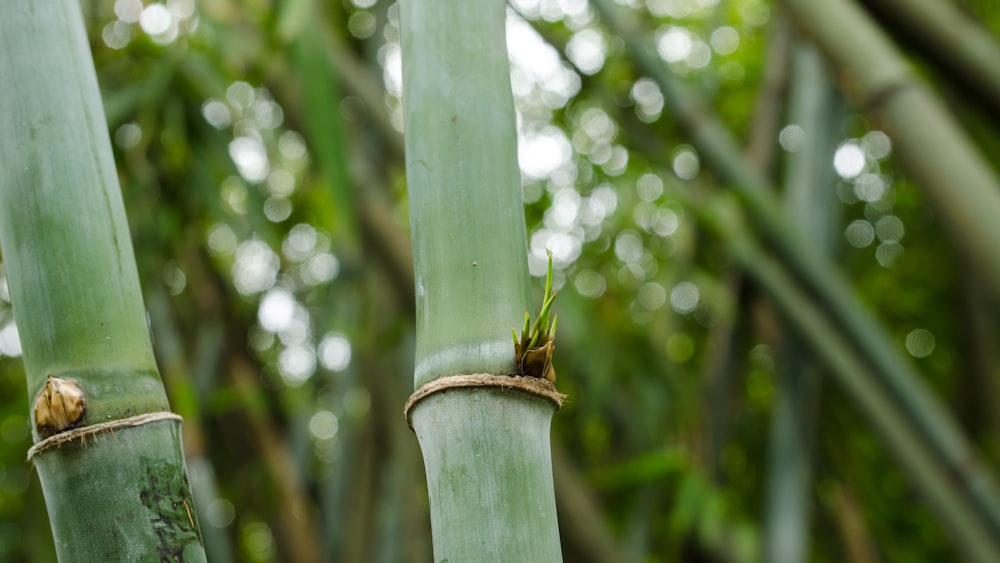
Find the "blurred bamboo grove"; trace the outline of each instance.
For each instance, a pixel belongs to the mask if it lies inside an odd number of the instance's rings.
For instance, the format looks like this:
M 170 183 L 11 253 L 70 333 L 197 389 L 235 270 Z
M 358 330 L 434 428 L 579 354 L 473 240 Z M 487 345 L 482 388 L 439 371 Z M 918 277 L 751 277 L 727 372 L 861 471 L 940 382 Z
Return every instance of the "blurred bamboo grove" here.
M 505 14 L 534 305 L 541 302 L 548 249 L 553 253 L 559 329 L 554 361 L 567 402 L 552 420 L 552 461 L 562 550 L 565 561 L 838 562 L 1000 560 L 1000 406 L 997 310 L 1000 253 L 1000 5 L 990 0 L 645 0 L 511 0 Z M 206 553 L 212 562 L 431 561 L 428 491 L 419 447 L 400 412 L 413 387 L 415 289 L 405 177 L 399 8 L 388 0 L 165 0 L 81 0 L 114 149 L 156 356 L 173 411 L 183 416 L 183 441 Z M 0 561 L 48 562 L 56 559 L 39 482 L 24 456 L 31 442 L 21 346 L 0 261 Z

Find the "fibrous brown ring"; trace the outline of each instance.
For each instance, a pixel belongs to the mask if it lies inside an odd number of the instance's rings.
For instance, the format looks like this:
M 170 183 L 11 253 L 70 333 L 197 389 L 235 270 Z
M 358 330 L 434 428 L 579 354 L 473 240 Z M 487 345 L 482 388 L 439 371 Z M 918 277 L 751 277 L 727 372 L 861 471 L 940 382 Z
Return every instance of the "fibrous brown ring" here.
M 460 375 L 448 376 L 435 379 L 423 385 L 412 394 L 407 401 L 403 413 L 408 425 L 412 428 L 412 424 L 409 417 L 412 409 L 416 403 L 430 395 L 451 389 L 478 387 L 494 387 L 506 390 L 515 389 L 547 399 L 554 404 L 557 410 L 561 407 L 566 396 L 556 390 L 554 384 L 547 380 L 538 377 L 482 374 Z
M 76 440 L 83 442 L 88 438 L 103 433 L 168 420 L 182 421 L 182 417 L 172 412 L 154 412 L 123 419 L 110 421 L 73 429 L 56 434 L 35 444 L 28 450 L 27 457 L 28 461 L 47 450 L 60 447 Z

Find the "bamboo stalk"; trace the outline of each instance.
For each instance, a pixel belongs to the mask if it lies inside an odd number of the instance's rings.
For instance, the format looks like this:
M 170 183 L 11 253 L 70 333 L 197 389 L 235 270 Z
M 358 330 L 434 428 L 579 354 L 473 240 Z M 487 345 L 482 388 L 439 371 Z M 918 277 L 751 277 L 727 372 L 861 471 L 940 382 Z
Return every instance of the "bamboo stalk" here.
M 415 382 L 417 387 L 437 377 L 461 373 L 514 374 L 509 328 L 519 326 L 530 299 L 526 240 L 516 152 L 516 136 L 505 43 L 503 4 L 494 0 L 491 4 L 451 7 L 435 2 L 425 4 L 405 3 L 400 6 L 404 62 L 405 144 L 417 297 L 417 360 Z
M 855 497 L 843 484 L 836 483 L 831 496 L 832 511 L 844 542 L 844 550 L 849 556 L 849 560 L 855 563 L 877 563 L 881 561 L 878 552 L 866 526 L 863 513 Z
M 818 365 L 803 341 L 794 331 L 787 330 L 777 385 L 778 389 L 772 418 L 765 517 L 764 560 L 773 563 L 794 563 L 808 560 L 810 508 L 812 485 L 812 448 L 818 392 Z M 787 156 L 784 197 L 791 216 L 805 234 L 814 240 L 818 248 L 830 248 L 835 230 L 833 188 L 835 177 L 830 166 L 835 148 L 834 130 L 830 126 L 838 114 L 832 88 L 818 53 L 810 46 L 796 42 L 792 59 L 788 120 L 802 127 L 808 133 L 798 151 Z
M 195 561 L 206 560 L 182 457 L 179 418 L 170 412 L 152 353 L 134 257 L 95 73 L 79 6 L 74 0 L 9 2 L 0 21 L 0 49 L 6 61 L 0 67 L 0 230 L 12 301 L 19 328 L 30 397 L 47 390 L 49 398 L 33 411 L 34 461 L 42 485 L 60 561 L 156 560 L 164 557 Z M 51 416 L 45 409 L 60 405 L 58 390 L 75 389 L 77 412 L 72 416 Z M 47 449 L 39 443 L 47 433 L 60 447 Z
M 894 148 L 920 183 L 958 241 L 963 252 L 978 265 L 993 290 L 1000 286 L 1000 247 L 994 243 L 1000 238 L 1000 182 L 939 102 L 919 83 L 895 48 L 856 4 L 848 0 L 823 3 L 821 10 L 806 2 L 788 0 L 786 4 L 792 16 L 819 44 L 836 65 L 850 72 L 859 96 L 884 125 L 894 142 Z M 930 402 L 913 389 L 904 389 L 897 378 L 894 387 L 912 401 L 918 421 L 934 422 L 924 426 L 936 449 L 961 472 L 969 475 L 967 491 L 991 526 L 994 534 L 1000 535 L 1000 494 L 991 478 L 977 467 L 970 447 L 953 422 L 923 408 Z M 833 29 L 852 29 L 851 35 L 832 33 Z
M 525 228 L 517 161 L 515 121 L 504 29 L 506 3 L 500 0 L 472 3 L 441 0 L 400 2 L 405 120 L 405 142 L 417 304 L 415 386 L 420 389 L 411 400 L 410 420 L 422 448 L 427 476 L 435 561 L 561 561 L 549 442 L 553 403 L 533 391 L 509 388 L 524 379 L 552 389 L 548 381 L 527 377 L 508 377 L 518 373 L 509 331 L 521 325 L 530 296 Z M 433 386 L 446 386 L 458 380 L 481 382 L 485 387 L 452 388 L 419 396 Z
M 581 562 L 606 563 L 622 562 L 627 560 L 605 523 L 599 502 L 578 468 L 574 464 L 565 449 L 554 445 L 553 452 L 553 471 L 555 482 L 557 504 L 567 545 L 576 547 L 576 560 Z
M 964 92 L 979 100 L 995 117 L 1000 113 L 1000 64 L 1000 42 L 979 22 L 970 17 L 953 2 L 937 0 L 863 0 L 865 4 L 895 31 L 909 39 L 914 47 L 937 66 L 941 72 L 956 79 L 966 87 Z

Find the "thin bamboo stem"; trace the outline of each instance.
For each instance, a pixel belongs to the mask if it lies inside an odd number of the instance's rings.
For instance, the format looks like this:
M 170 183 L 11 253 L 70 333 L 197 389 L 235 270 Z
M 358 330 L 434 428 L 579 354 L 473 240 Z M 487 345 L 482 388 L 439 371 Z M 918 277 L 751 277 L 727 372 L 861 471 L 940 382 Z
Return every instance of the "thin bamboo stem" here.
M 808 560 L 810 509 L 813 456 L 812 449 L 818 391 L 818 366 L 802 339 L 787 329 L 772 420 L 765 521 L 764 560 L 773 563 L 794 563 Z M 831 201 L 835 179 L 830 165 L 835 147 L 831 125 L 837 114 L 832 88 L 818 53 L 810 47 L 796 42 L 792 59 L 788 120 L 807 131 L 806 139 L 798 151 L 787 156 L 785 200 L 791 216 L 806 235 L 814 239 L 818 248 L 829 248 L 835 229 L 835 202 Z

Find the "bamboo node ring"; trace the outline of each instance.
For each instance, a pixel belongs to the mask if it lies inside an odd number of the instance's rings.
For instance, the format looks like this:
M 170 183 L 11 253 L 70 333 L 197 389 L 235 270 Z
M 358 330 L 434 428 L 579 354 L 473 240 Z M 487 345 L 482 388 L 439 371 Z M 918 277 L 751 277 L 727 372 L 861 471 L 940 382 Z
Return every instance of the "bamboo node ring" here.
M 135 427 L 166 420 L 182 421 L 182 417 L 172 412 L 154 412 L 123 419 L 110 421 L 73 429 L 56 434 L 36 443 L 28 450 L 27 457 L 28 461 L 50 449 L 59 447 L 79 439 L 81 442 L 85 442 L 87 438 L 121 429 Z
M 548 400 L 554 404 L 557 410 L 561 408 L 566 395 L 558 392 L 552 382 L 542 378 L 527 376 L 480 374 L 472 375 L 456 375 L 437 378 L 423 385 L 410 396 L 405 405 L 403 412 L 404 418 L 411 429 L 410 413 L 413 407 L 421 400 L 433 394 L 451 389 L 481 387 L 491 387 L 503 389 L 516 389 Z

